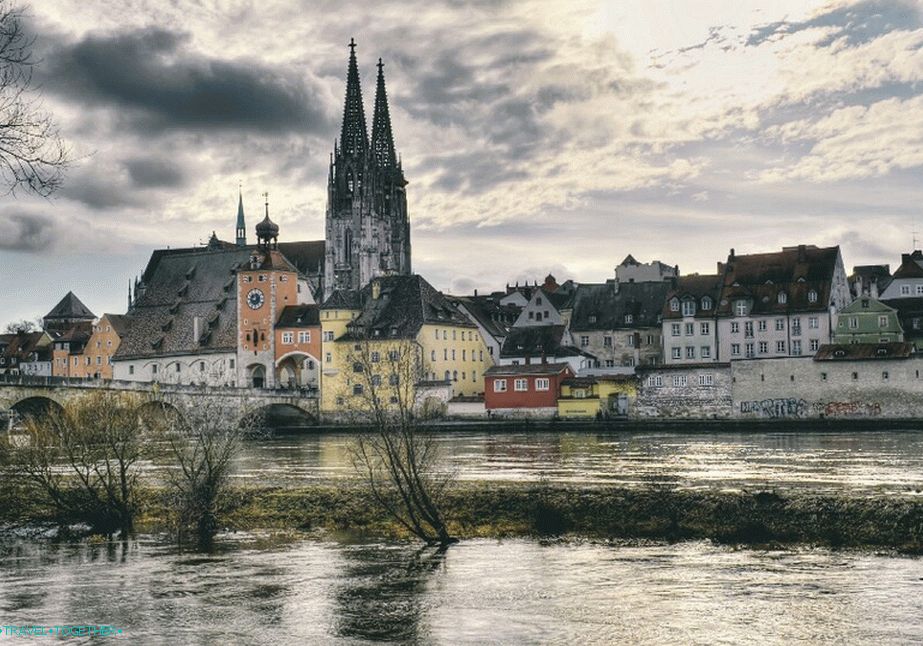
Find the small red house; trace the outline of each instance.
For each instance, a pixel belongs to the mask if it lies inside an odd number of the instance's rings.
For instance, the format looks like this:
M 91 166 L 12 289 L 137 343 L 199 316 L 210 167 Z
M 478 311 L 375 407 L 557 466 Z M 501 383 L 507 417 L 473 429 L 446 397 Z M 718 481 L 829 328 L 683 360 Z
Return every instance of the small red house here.
M 486 371 L 484 396 L 486 409 L 497 413 L 542 414 L 555 415 L 562 380 L 576 376 L 568 363 L 538 363 L 540 364 L 494 366 Z

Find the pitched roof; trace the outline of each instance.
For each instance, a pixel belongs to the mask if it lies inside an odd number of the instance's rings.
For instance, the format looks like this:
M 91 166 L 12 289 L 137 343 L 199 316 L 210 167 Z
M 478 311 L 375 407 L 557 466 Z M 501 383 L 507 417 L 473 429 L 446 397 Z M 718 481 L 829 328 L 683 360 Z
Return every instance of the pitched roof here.
M 97 317 L 77 298 L 72 291 L 69 291 L 49 313 L 45 315 L 44 319 L 81 319 L 92 320 Z
M 866 296 L 861 296 L 856 298 L 846 307 L 840 310 L 840 314 L 845 314 L 867 312 L 896 312 L 896 309 L 888 305 L 877 299 Z
M 537 374 L 556 375 L 571 369 L 568 363 L 533 363 L 522 365 L 496 365 L 491 367 L 485 372 L 485 376 L 509 376 L 525 374 L 533 375 Z
M 356 310 L 361 309 L 362 305 L 359 290 L 334 290 L 328 298 L 321 304 L 320 309 L 335 309 Z
M 130 319 L 125 315 L 107 313 L 102 316 L 111 324 L 113 330 L 120 338 L 125 336 L 128 327 L 130 323 Z
M 825 311 L 830 303 L 833 278 L 839 256 L 839 247 L 818 248 L 812 245 L 801 245 L 797 247 L 787 247 L 779 252 L 730 256 L 725 267 L 724 284 L 718 308 L 718 315 L 729 316 L 733 314 L 734 301 L 744 299 L 751 303 L 750 312 L 755 315 L 805 311 Z M 785 302 L 779 302 L 779 295 L 785 293 Z M 816 297 L 813 301 L 809 295 L 813 291 Z
M 348 324 L 348 332 L 337 340 L 349 340 L 357 338 L 415 338 L 423 324 L 436 324 L 470 328 L 476 327 L 470 320 L 456 309 L 446 298 L 419 275 L 394 275 L 375 278 L 358 293 L 363 307 L 359 315 Z
M 897 310 L 899 320 L 906 339 L 918 339 L 923 338 L 923 298 L 917 297 L 910 298 L 899 298 L 883 300 L 881 302 L 887 306 Z M 913 326 L 915 320 L 917 325 Z
M 275 328 L 281 328 L 315 327 L 320 325 L 319 306 L 315 304 L 287 306 L 283 309 Z
M 565 325 L 549 325 L 547 326 L 533 326 L 512 328 L 504 341 L 500 351 L 500 357 L 532 357 L 549 356 L 578 356 L 586 354 L 574 347 L 566 344 L 567 339 Z
M 906 342 L 891 342 L 889 343 L 830 344 L 822 344 L 814 356 L 814 361 L 878 360 L 883 359 L 907 359 L 914 353 L 914 344 Z
M 668 281 L 618 283 L 617 289 L 614 281 L 601 284 L 580 284 L 576 289 L 574 309 L 571 319 L 571 330 L 578 331 L 628 329 L 659 326 L 666 294 L 672 289 L 672 283 Z M 626 323 L 626 315 L 631 315 L 631 323 Z
M 681 300 L 691 299 L 696 302 L 695 316 L 704 317 L 713 317 L 720 298 L 722 281 L 723 277 L 717 274 L 693 274 L 679 277 L 675 281 L 675 287 L 666 293 L 662 311 L 663 318 L 683 318 L 682 310 L 676 311 L 671 309 L 670 302 L 674 297 Z M 705 297 L 711 298 L 711 309 L 707 310 L 702 307 L 702 302 Z
M 496 299 L 486 296 L 466 296 L 464 297 L 447 297 L 452 302 L 462 306 L 488 333 L 496 339 L 501 339 L 508 334 L 511 327 L 521 313 L 521 308 L 512 304 L 502 305 Z
M 279 242 L 277 248 L 295 267 L 302 275 L 322 274 L 324 269 L 325 251 L 325 240 L 305 241 Z
M 918 278 L 923 277 L 923 257 L 918 250 L 910 254 L 902 254 L 902 260 L 901 264 L 892 276 L 893 279 L 906 278 Z
M 251 248 L 233 246 L 217 250 L 196 249 L 182 253 L 159 254 L 155 251 L 145 273 L 144 288 L 126 317 L 127 332 L 114 356 L 118 359 L 201 353 L 237 351 L 237 320 L 236 273 L 238 269 L 249 267 Z M 200 318 L 200 338 L 194 339 L 194 317 Z

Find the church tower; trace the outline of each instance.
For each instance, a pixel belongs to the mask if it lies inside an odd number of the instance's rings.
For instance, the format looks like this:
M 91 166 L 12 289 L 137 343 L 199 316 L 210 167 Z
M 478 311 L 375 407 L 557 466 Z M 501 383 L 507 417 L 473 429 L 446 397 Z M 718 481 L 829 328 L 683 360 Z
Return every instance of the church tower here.
M 328 173 L 328 200 L 326 214 L 326 234 L 324 291 L 325 299 L 336 289 L 359 289 L 379 275 L 410 273 L 410 247 L 405 188 L 406 184 L 400 162 L 396 157 L 383 76 L 383 64 L 379 61 L 378 83 L 371 142 L 367 130 L 354 43 L 351 39 L 342 129 L 339 141 L 335 142 Z
M 246 231 L 244 213 L 242 201 L 242 192 L 239 188 L 239 202 L 237 215 L 236 232 L 236 245 L 239 247 L 244 247 L 247 245 L 246 238 Z

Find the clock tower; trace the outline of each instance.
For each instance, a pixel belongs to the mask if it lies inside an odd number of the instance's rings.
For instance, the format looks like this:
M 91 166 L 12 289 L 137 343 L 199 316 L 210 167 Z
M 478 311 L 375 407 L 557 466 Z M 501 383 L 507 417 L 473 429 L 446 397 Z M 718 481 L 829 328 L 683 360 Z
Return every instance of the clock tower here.
M 285 306 L 298 304 L 298 274 L 294 266 L 275 248 L 279 227 L 269 219 L 267 198 L 265 218 L 256 228 L 259 245 L 250 253 L 249 261 L 237 270 L 238 351 L 238 383 L 254 388 L 271 388 L 277 385 L 275 362 L 275 325 Z

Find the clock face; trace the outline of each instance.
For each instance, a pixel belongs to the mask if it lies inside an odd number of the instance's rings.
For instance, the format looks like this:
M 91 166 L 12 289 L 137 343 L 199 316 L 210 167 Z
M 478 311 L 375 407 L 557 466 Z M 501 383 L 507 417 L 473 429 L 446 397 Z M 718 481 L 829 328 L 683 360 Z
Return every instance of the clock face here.
M 256 288 L 250 290 L 247 295 L 247 303 L 250 308 L 255 310 L 260 308 L 264 301 L 264 296 L 261 290 Z

